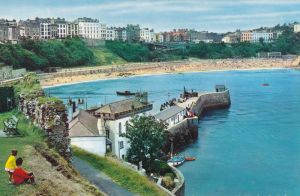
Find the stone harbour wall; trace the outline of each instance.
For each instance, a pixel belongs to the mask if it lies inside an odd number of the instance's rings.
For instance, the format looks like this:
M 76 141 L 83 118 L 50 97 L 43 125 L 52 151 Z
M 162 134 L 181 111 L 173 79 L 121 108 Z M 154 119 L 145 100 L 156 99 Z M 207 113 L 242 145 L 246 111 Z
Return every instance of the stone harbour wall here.
M 226 90 L 222 92 L 217 92 L 207 93 L 200 95 L 198 99 L 191 109 L 198 117 L 200 117 L 208 110 L 222 108 L 226 108 L 230 106 L 231 104 L 231 102 L 229 90 Z

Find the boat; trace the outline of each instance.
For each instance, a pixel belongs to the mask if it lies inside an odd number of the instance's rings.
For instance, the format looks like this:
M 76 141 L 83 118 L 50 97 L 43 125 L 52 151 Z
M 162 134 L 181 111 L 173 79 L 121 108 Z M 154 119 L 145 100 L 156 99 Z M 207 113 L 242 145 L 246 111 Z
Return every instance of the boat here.
M 271 86 L 267 83 L 263 83 L 262 86 Z
M 177 167 L 178 166 L 182 165 L 184 163 L 185 159 L 184 157 L 178 156 L 174 156 L 170 158 L 167 162 L 168 165 Z
M 137 94 L 130 91 L 126 91 L 122 92 L 120 91 L 116 91 L 116 94 L 122 96 L 131 96 Z
M 185 161 L 192 161 L 196 160 L 196 157 L 185 157 Z

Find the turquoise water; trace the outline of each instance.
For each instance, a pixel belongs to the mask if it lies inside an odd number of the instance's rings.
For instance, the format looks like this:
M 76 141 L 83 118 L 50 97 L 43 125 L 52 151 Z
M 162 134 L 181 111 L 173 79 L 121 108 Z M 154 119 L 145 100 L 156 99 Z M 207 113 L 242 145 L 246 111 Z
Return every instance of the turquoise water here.
M 88 106 L 107 102 L 123 98 L 115 96 L 115 90 L 145 90 L 149 91 L 150 100 L 154 102 L 156 112 L 160 103 L 167 100 L 169 94 L 170 98 L 178 96 L 183 86 L 203 91 L 213 90 L 215 84 L 225 84 L 230 89 L 232 104 L 229 109 L 210 112 L 199 122 L 199 138 L 197 142 L 189 146 L 182 154 L 198 157 L 196 161 L 186 163 L 179 168 L 185 176 L 186 182 L 186 195 L 300 195 L 300 72 L 293 70 L 276 70 L 272 71 L 237 71 L 165 75 L 129 78 L 116 80 L 101 81 L 51 88 L 50 93 L 58 97 L 81 96 L 88 96 Z M 271 86 L 265 87 L 260 85 L 267 81 Z

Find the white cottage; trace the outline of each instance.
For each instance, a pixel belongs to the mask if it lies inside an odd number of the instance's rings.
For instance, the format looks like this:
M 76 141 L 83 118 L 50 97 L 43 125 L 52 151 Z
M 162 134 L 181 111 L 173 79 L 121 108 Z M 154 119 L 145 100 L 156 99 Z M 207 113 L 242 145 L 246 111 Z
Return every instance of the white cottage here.
M 186 108 L 181 107 L 177 105 L 174 105 L 160 112 L 153 116 L 156 118 L 156 119 L 161 121 L 167 123 L 168 127 L 168 129 L 176 125 L 182 121 L 183 121 L 187 114 L 187 112 Z
M 121 134 L 126 132 L 126 123 L 129 122 L 132 117 L 136 115 L 144 114 L 148 111 L 152 110 L 153 105 L 147 102 L 147 94 L 143 93 L 139 94 L 134 98 L 123 100 L 107 104 L 94 111 L 94 115 L 100 119 L 103 124 L 102 128 L 105 132 L 107 137 L 108 144 L 108 149 L 115 155 L 120 159 L 124 159 L 126 155 L 127 151 L 130 146 L 128 142 L 127 138 L 122 137 Z
M 79 110 L 78 112 L 74 113 L 74 118 L 70 121 L 69 126 L 69 136 L 71 140 L 71 145 L 73 145 L 81 148 L 91 153 L 98 154 L 96 155 L 104 156 L 106 152 L 106 135 L 101 128 L 101 126 L 102 122 L 92 115 L 83 110 Z

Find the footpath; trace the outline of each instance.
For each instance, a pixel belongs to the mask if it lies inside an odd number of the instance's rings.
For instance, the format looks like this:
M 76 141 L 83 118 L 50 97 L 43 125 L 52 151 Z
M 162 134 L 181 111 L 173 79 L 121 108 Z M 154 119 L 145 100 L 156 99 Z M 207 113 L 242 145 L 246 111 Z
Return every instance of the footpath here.
M 103 192 L 110 196 L 133 196 L 134 194 L 123 188 L 119 185 L 115 183 L 112 179 L 102 172 L 96 169 L 91 165 L 87 162 L 76 157 L 73 157 L 72 165 L 74 166 L 74 167 L 80 174 L 82 176 L 96 186 Z

